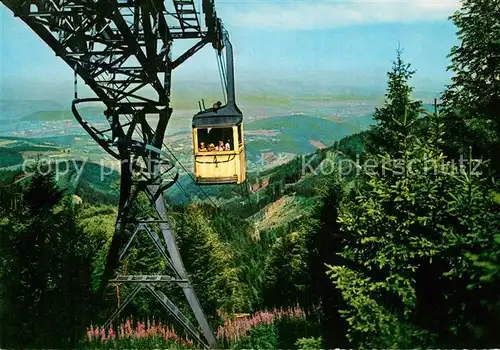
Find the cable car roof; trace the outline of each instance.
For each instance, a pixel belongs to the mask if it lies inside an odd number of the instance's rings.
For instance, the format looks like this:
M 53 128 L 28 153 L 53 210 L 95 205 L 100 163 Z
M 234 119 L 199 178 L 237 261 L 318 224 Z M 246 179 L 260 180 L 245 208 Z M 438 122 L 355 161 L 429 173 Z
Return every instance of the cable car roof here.
M 243 119 L 243 115 L 239 111 L 232 108 L 227 108 L 223 107 L 215 111 L 211 110 L 200 112 L 193 117 L 192 124 L 193 128 L 220 127 L 226 126 L 230 127 L 232 126 L 236 126 L 242 123 Z

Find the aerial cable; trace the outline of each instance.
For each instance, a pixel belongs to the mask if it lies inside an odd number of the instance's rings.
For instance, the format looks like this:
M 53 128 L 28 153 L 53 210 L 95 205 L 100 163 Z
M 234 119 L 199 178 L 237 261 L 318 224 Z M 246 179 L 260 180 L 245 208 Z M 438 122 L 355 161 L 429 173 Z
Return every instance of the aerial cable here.
M 180 165 L 180 166 L 184 171 L 191 179 L 194 183 L 196 179 L 192 176 L 178 159 L 175 155 L 165 143 L 163 140 L 162 144 L 165 148 L 170 154 L 173 158 L 176 163 Z M 218 207 L 215 203 L 211 198 L 200 186 L 196 186 L 202 193 L 212 204 L 214 207 Z M 179 181 L 175 181 L 176 185 L 180 188 L 184 195 L 191 201 L 192 199 L 188 193 L 183 187 L 180 183 Z M 137 125 L 138 130 L 139 128 L 139 135 L 140 139 L 144 142 L 144 140 L 142 136 L 141 137 L 142 130 L 141 126 Z M 173 181 L 174 179 L 173 174 L 169 174 Z M 127 115 L 126 117 L 130 123 L 130 120 Z
M 224 78 L 222 74 L 221 64 L 220 60 L 220 56 L 219 58 L 216 51 L 215 55 L 215 59 L 217 62 L 217 70 L 219 74 L 219 78 L 221 85 L 222 95 L 224 98 L 224 103 L 227 103 L 226 94 L 226 88 L 224 84 Z
M 222 92 L 224 99 L 224 100 L 227 105 L 227 101 L 226 94 L 227 87 L 225 84 L 224 78 L 223 69 L 221 66 L 222 64 L 220 60 L 220 57 L 217 52 L 215 52 L 217 64 L 218 66 L 219 80 L 220 78 Z
M 179 181 L 174 182 L 178 185 L 181 191 L 187 199 L 191 202 L 192 200 L 191 196 L 189 194 L 185 188 L 181 185 Z
M 182 167 L 186 174 L 190 177 L 192 181 L 196 183 L 194 177 L 191 175 L 177 158 L 173 152 L 167 147 L 165 143 L 163 143 L 163 145 L 166 149 L 172 156 L 177 163 Z M 203 188 L 197 185 L 197 187 L 206 197 L 212 204 L 214 207 L 218 208 L 218 207 L 214 201 L 211 198 L 203 189 Z
M 222 77 L 224 84 L 225 90 L 227 93 L 227 87 L 228 81 L 227 83 L 227 78 L 225 70 L 226 65 L 225 60 L 223 55 L 219 55 L 220 66 L 221 66 Z
M 227 96 L 227 87 L 228 85 L 227 78 L 225 70 L 225 65 L 224 60 L 223 58 L 219 58 L 221 61 L 221 65 L 222 69 L 221 70 L 222 74 L 222 78 L 224 85 L 225 90 Z
M 167 146 L 163 141 L 163 145 L 167 151 L 171 154 L 174 159 L 181 167 L 184 171 L 190 178 L 194 183 L 196 183 L 194 178 L 191 174 L 191 173 L 187 171 L 187 170 L 178 159 L 175 155 Z M 219 208 L 218 207 L 214 201 L 212 199 L 200 186 L 196 185 L 196 186 L 205 196 L 212 204 L 215 208 Z M 180 184 L 179 182 L 179 186 L 181 186 Z
M 180 189 L 184 196 L 190 201 L 193 201 L 189 194 L 180 183 L 179 181 L 176 181 L 172 173 L 171 174 L 169 170 L 169 175 L 174 182 Z M 76 100 L 78 98 L 77 87 L 77 63 L 75 63 L 74 76 L 74 96 Z M 184 167 L 178 160 L 175 156 L 168 148 L 163 141 L 163 144 L 171 154 L 174 158 L 177 163 L 180 164 L 184 171 L 190 175 Z M 145 143 L 144 139 L 141 134 L 142 134 L 142 129 L 140 125 L 137 125 L 139 138 L 144 143 Z M 130 124 L 132 119 L 126 114 L 125 117 Z M 205 195 L 215 205 L 211 199 L 202 189 L 198 187 Z M 129 98 L 126 96 L 126 100 L 130 102 Z
M 226 88 L 227 91 L 227 78 L 225 70 L 225 67 L 227 67 L 225 59 L 225 55 L 220 55 L 219 58 L 221 61 L 222 71 Z
M 225 59 L 227 57 L 224 55 L 220 55 L 219 53 L 219 58 L 221 61 L 222 71 L 224 79 L 226 90 L 227 92 L 227 84 L 228 84 L 225 70 L 223 69 L 226 67 L 227 67 Z M 223 37 L 228 38 L 229 38 L 229 35 L 225 29 L 223 29 L 223 34 L 222 32 Z M 226 49 L 227 51 L 227 48 Z
M 218 60 L 220 68 L 220 71 L 222 76 L 222 80 L 225 88 L 227 89 L 227 81 L 225 69 L 226 65 L 225 66 L 224 56 L 219 54 L 218 56 Z
M 77 85 L 78 81 L 77 76 L 77 64 L 75 61 L 74 72 L 74 99 L 77 99 L 78 97 Z
M 171 155 L 173 158 L 175 162 L 177 162 L 184 171 L 191 179 L 194 183 L 195 181 L 193 177 L 187 170 L 165 143 L 163 140 L 162 144 L 165 148 Z M 180 183 L 179 181 L 175 181 L 176 185 L 180 188 L 184 195 L 191 201 L 192 199 L 188 193 Z M 207 198 L 212 204 L 213 206 L 218 207 L 215 203 L 211 198 L 201 187 L 197 186 L 197 187 Z M 142 132 L 140 125 L 137 125 L 138 129 L 141 134 Z M 139 137 L 142 139 L 143 143 L 144 141 L 141 135 L 139 133 Z M 171 179 L 174 180 L 173 175 L 171 174 L 169 175 L 173 178 Z
M 187 192 L 179 182 L 175 180 L 173 175 L 169 172 L 169 175 L 174 182 L 180 189 L 183 194 L 187 197 L 187 199 L 191 201 L 192 199 Z M 142 129 L 140 125 L 137 125 L 138 131 L 139 131 L 138 133 L 140 140 L 145 144 L 144 139 L 141 134 L 142 134 Z M 130 123 L 131 121 L 128 115 L 125 115 L 126 118 Z
M 167 146 L 163 140 L 162 144 L 165 148 L 172 156 L 174 159 L 181 167 L 194 183 L 196 184 L 196 182 L 193 176 L 186 169 L 171 150 Z M 214 201 L 212 199 L 200 186 L 196 185 L 196 186 L 202 193 L 212 204 L 217 210 L 219 208 L 218 207 Z M 171 177 L 179 187 L 185 196 L 190 200 L 192 200 L 188 193 L 187 192 L 179 182 L 180 181 L 175 181 L 173 176 L 174 175 L 170 174 Z M 139 130 L 139 136 L 143 143 L 145 141 L 144 140 L 141 134 L 142 134 L 142 129 L 140 125 L 136 125 Z M 131 122 L 130 118 L 126 115 L 128 122 Z M 130 102 L 129 97 L 125 97 L 125 99 L 129 102 Z
M 169 170 L 169 175 L 176 185 L 180 188 L 182 193 L 191 201 L 192 199 L 187 192 L 178 181 L 175 180 L 174 177 L 170 172 Z M 143 143 L 145 143 L 144 139 L 141 134 L 142 134 L 142 127 L 139 125 L 137 125 L 138 131 L 138 135 L 140 139 Z M 129 116 L 127 115 L 125 115 L 125 116 L 129 123 L 131 123 L 131 120 Z M 165 143 L 163 141 L 163 145 L 166 147 Z M 175 160 L 180 164 L 177 159 Z M 129 100 L 128 97 L 125 99 Z

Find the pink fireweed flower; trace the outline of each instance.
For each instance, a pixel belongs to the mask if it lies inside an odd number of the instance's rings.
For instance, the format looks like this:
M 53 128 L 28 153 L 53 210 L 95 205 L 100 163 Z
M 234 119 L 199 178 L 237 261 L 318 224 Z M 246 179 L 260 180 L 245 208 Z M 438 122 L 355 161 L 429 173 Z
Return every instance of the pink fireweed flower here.
M 124 326 L 126 336 L 129 337 L 132 335 L 132 325 L 131 320 L 127 319 Z
M 94 338 L 99 338 L 100 332 L 99 333 L 99 328 L 97 327 L 95 328 L 94 328 L 93 332 Z
M 107 331 L 104 327 L 94 327 L 92 324 L 87 330 L 87 335 L 88 341 L 98 340 L 104 343 L 113 339 L 126 339 L 135 338 L 135 339 L 148 337 L 155 338 L 163 338 L 168 341 L 173 341 L 180 345 L 190 345 L 194 344 L 193 341 L 186 337 L 180 337 L 173 328 L 161 324 L 160 321 L 157 325 L 153 319 L 153 324 L 148 320 L 147 322 L 141 321 L 134 325 L 132 319 L 128 319 L 118 326 L 116 334 L 114 328 L 110 325 Z
M 225 317 L 223 321 L 223 325 L 218 326 L 217 335 L 219 339 L 225 339 L 231 341 L 237 340 L 246 334 L 252 329 L 262 324 L 273 324 L 275 321 L 284 317 L 297 318 L 305 318 L 305 314 L 301 308 L 297 306 L 297 307 L 290 309 L 286 309 L 280 308 L 269 311 L 267 310 L 257 312 L 250 316 L 241 317 L 237 318 Z M 222 311 L 217 313 L 222 315 Z
M 87 335 L 88 341 L 92 341 L 94 332 L 92 324 L 87 330 Z
M 125 328 L 123 324 L 122 323 L 119 327 L 118 332 L 118 336 L 120 339 L 125 338 Z
M 139 322 L 136 327 L 134 332 L 134 336 L 137 338 L 143 338 L 146 334 L 145 330 L 145 326 L 144 322 Z
M 108 339 L 115 339 L 116 337 L 116 335 L 112 326 L 113 325 L 110 325 L 108 331 Z
M 104 341 L 102 342 L 106 341 L 107 337 L 106 339 L 106 333 L 103 327 L 101 327 L 99 331 L 99 334 L 101 338 L 101 341 Z

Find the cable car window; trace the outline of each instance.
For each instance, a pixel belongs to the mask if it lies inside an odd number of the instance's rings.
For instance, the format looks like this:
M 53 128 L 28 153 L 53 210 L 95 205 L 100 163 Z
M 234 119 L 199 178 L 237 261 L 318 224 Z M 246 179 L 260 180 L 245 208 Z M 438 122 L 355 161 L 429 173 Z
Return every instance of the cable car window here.
M 233 128 L 202 128 L 197 130 L 199 143 L 198 147 L 198 151 L 200 152 L 227 151 L 233 150 Z

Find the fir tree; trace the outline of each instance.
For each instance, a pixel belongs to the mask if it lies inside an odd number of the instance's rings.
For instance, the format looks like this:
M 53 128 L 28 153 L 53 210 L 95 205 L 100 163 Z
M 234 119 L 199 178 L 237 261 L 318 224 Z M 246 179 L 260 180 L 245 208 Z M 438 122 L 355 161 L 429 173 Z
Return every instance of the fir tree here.
M 411 69 L 411 64 L 404 62 L 402 55 L 404 50 L 399 47 L 397 51 L 397 56 L 393 64 L 392 70 L 387 73 L 388 77 L 388 84 L 385 104 L 380 108 L 376 108 L 373 118 L 377 123 L 372 128 L 367 141 L 367 150 L 372 153 L 385 152 L 392 154 L 399 152 L 402 146 L 399 142 L 398 132 L 401 132 L 401 122 L 406 112 L 406 117 L 409 124 L 413 123 L 419 116 L 422 106 L 421 101 L 413 100 L 411 96 L 414 88 L 409 85 L 409 81 L 416 71 Z
M 498 229 L 499 215 L 490 212 L 491 204 L 487 199 L 486 187 L 479 185 L 481 177 L 465 169 L 457 168 L 442 155 L 443 135 L 443 114 L 435 108 L 435 113 L 427 116 L 423 124 L 431 127 L 425 141 L 421 135 L 421 126 L 416 123 L 416 112 L 412 105 L 398 109 L 401 116 L 395 117 L 393 107 L 378 111 L 379 120 L 378 133 L 393 136 L 393 149 L 388 150 L 386 140 L 381 140 L 383 150 L 369 155 L 382 165 L 382 171 L 365 174 L 366 182 L 353 200 L 345 202 L 339 215 L 344 248 L 340 255 L 345 261 L 344 265 L 330 265 L 329 275 L 342 294 L 347 306 L 341 312 L 349 326 L 347 334 L 354 345 L 360 347 L 394 347 L 398 348 L 440 346 L 492 346 L 489 337 L 481 337 L 478 328 L 485 334 L 491 334 L 492 327 L 480 320 L 496 317 L 494 312 L 489 311 L 480 304 L 499 300 L 466 288 L 474 281 L 468 277 L 473 264 L 464 254 L 474 254 L 488 246 L 486 237 Z M 408 89 L 400 89 L 400 96 L 394 95 L 393 100 L 405 101 Z
M 39 348 L 44 347 L 73 348 L 82 337 L 90 308 L 91 284 L 91 268 L 92 252 L 96 250 L 84 236 L 76 221 L 79 209 L 72 204 L 71 198 L 67 197 L 58 189 L 51 173 L 45 168 L 33 175 L 25 187 L 14 187 L 18 200 L 15 207 L 7 208 L 10 203 L 0 203 L 4 215 L 0 223 L 0 234 L 2 250 L 2 263 L 0 273 L 0 299 L 2 303 L 0 310 L 0 317 L 2 324 L 0 338 L 3 347 Z
M 491 159 L 497 174 L 500 170 L 500 163 L 498 155 L 500 154 L 500 0 L 464 0 L 462 4 L 462 8 L 450 17 L 456 26 L 459 45 L 453 47 L 450 52 L 451 64 L 448 68 L 454 73 L 451 84 L 447 88 L 443 95 L 443 102 L 449 116 L 446 121 L 447 135 L 446 150 L 451 156 L 456 157 L 468 154 L 468 147 L 472 146 L 474 158 L 484 157 Z

